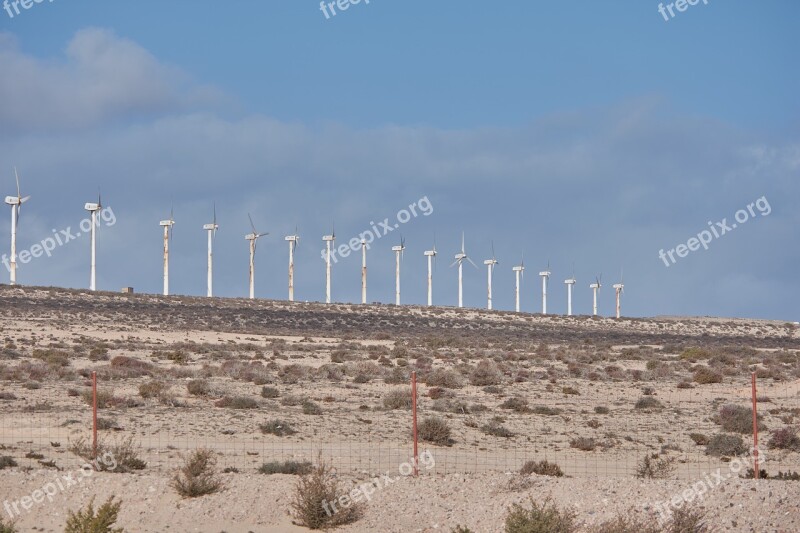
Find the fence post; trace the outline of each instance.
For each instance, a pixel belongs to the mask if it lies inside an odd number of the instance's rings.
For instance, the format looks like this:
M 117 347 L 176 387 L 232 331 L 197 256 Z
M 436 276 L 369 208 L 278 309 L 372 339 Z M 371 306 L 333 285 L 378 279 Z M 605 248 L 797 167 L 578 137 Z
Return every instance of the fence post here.
M 411 376 L 412 411 L 413 441 L 413 473 L 415 477 L 418 476 L 418 442 L 417 419 L 417 378 L 416 371 L 412 371 Z
M 754 479 L 760 479 L 759 464 L 758 439 L 757 408 L 756 376 L 756 372 L 751 372 L 752 394 L 753 428 L 753 447 L 754 469 Z
M 92 371 L 91 375 L 92 383 L 92 408 L 93 412 L 92 431 L 92 452 L 93 460 L 97 460 L 97 388 L 97 378 L 96 371 Z

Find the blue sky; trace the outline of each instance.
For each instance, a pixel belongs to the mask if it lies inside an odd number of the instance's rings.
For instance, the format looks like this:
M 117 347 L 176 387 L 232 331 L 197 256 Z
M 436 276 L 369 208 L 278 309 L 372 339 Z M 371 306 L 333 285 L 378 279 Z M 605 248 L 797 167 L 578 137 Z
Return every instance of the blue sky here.
M 412 219 L 370 249 L 370 301 L 393 301 L 393 245 L 402 231 L 408 246 L 403 265 L 403 301 L 425 302 L 425 257 L 435 232 L 440 256 L 434 282 L 436 303 L 454 305 L 457 275 L 449 266 L 464 229 L 469 253 L 479 265 L 496 249 L 495 308 L 513 307 L 513 265 L 525 254 L 524 310 L 540 309 L 540 284 L 533 274 L 551 262 L 550 310 L 565 311 L 564 279 L 576 269 L 576 312 L 590 312 L 589 282 L 603 272 L 600 313 L 613 313 L 613 283 L 625 268 L 624 314 L 639 316 L 666 314 L 742 316 L 797 320 L 800 297 L 798 238 L 800 179 L 798 36 L 795 30 L 800 4 L 790 1 L 703 0 L 666 22 L 653 1 L 581 2 L 512 1 L 499 3 L 370 0 L 327 19 L 314 1 L 55 2 L 35 4 L 12 18 L 0 10 L 0 167 L 0 182 L 12 193 L 14 164 L 32 201 L 23 212 L 19 237 L 22 250 L 83 218 L 82 205 L 101 189 L 118 222 L 100 232 L 98 285 L 112 291 L 129 284 L 146 293 L 160 290 L 160 221 L 174 202 L 177 221 L 171 256 L 173 292 L 205 294 L 205 236 L 201 230 L 216 200 L 221 228 L 216 242 L 215 293 L 226 296 L 246 295 L 248 210 L 268 236 L 258 244 L 257 296 L 285 298 L 287 250 L 282 237 L 298 226 L 302 238 L 297 260 L 297 298 L 316 301 L 325 297 L 321 237 L 335 221 L 340 244 L 424 196 L 435 212 Z M 88 241 L 78 239 L 19 268 L 20 283 L 82 287 L 88 282 Z M 769 216 L 759 215 L 667 268 L 657 254 L 681 244 L 764 196 L 770 204 Z M 334 300 L 359 300 L 359 259 L 355 253 L 334 266 Z M 465 272 L 465 303 L 485 306 L 485 270 Z M 0 218 L 0 251 L 8 252 L 8 213 Z

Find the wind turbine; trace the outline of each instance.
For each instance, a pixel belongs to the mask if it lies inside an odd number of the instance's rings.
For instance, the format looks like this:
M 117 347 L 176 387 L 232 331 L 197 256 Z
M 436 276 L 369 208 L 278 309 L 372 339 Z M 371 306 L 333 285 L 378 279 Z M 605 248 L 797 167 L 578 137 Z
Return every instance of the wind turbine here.
M 84 209 L 91 213 L 91 256 L 90 279 L 90 290 L 95 292 L 96 288 L 96 238 L 97 218 L 97 214 L 102 208 L 101 198 L 98 192 L 98 199 L 97 203 L 86 203 Z
M 392 251 L 395 252 L 396 258 L 396 292 L 395 305 L 400 306 L 400 269 L 401 261 L 405 247 L 405 241 L 403 237 L 401 237 L 400 246 L 392 246 Z
M 621 294 L 624 293 L 624 285 L 622 271 L 621 274 L 620 283 L 612 285 L 615 290 L 616 300 L 616 317 L 618 320 L 621 316 Z
M 366 305 L 367 301 L 367 258 L 366 260 L 367 245 L 366 240 L 362 238 L 361 240 L 362 258 L 361 281 L 361 303 Z
M 567 315 L 570 316 L 572 315 L 572 297 L 573 287 L 576 283 L 576 279 L 574 275 L 574 268 L 573 270 L 573 274 L 571 278 L 565 280 L 564 282 L 567 286 L 568 297 L 567 306 Z
M 463 307 L 463 262 L 466 258 L 477 270 L 477 265 L 468 257 L 465 251 L 465 239 L 463 231 L 462 233 L 462 242 L 461 251 L 455 255 L 455 261 L 450 266 L 452 267 L 458 264 L 458 306 L 459 308 Z
M 205 224 L 202 229 L 208 231 L 208 249 L 207 272 L 207 296 L 212 298 L 213 294 L 213 241 L 215 238 L 216 232 L 219 227 L 217 223 L 216 214 L 216 209 L 214 203 L 213 214 L 213 222 L 210 224 Z
M 300 239 L 299 235 L 297 233 L 297 226 L 293 235 L 285 236 L 285 241 L 289 242 L 289 259 L 288 282 L 289 301 L 294 301 L 294 251 Z
M 16 167 L 14 169 L 17 188 L 17 196 L 6 196 L 5 203 L 11 206 L 11 247 L 10 270 L 10 285 L 16 285 L 16 247 L 17 227 L 21 205 L 30 199 L 30 196 L 22 197 L 20 191 L 19 179 Z
M 492 259 L 484 260 L 483 264 L 487 266 L 487 309 L 492 311 L 492 283 L 494 267 L 498 264 L 498 262 L 495 257 L 494 247 L 492 241 Z
M 539 272 L 539 274 L 542 278 L 542 314 L 545 315 L 547 314 L 547 287 L 549 278 L 551 274 L 548 260 L 548 265 L 546 270 Z
M 512 268 L 515 273 L 516 278 L 515 291 L 515 308 L 516 312 L 520 313 L 520 282 L 522 277 L 524 280 L 524 256 L 523 256 L 521 264 Z
M 173 227 L 175 223 L 174 218 L 174 211 L 171 207 L 170 220 L 161 220 L 159 224 L 163 229 L 163 296 L 169 296 L 169 241 L 172 239 Z M 87 210 L 88 208 L 89 204 L 87 204 Z
M 248 216 L 252 229 L 252 233 L 246 234 L 245 239 L 249 241 L 249 298 L 254 300 L 254 269 L 255 265 L 254 262 L 257 240 L 262 236 L 270 235 L 267 233 L 259 233 L 256 229 L 251 217 L 248 212 Z
M 428 266 L 427 291 L 427 305 L 432 307 L 432 264 L 435 260 L 437 254 L 435 242 L 435 237 L 434 240 L 434 244 L 432 250 L 425 251 L 424 254 L 427 258 Z
M 601 286 L 601 282 L 602 274 L 596 278 L 596 283 L 590 284 L 590 288 L 593 289 L 593 316 L 597 316 L 597 294 Z
M 333 227 L 330 235 L 323 236 L 323 240 L 326 244 L 326 303 L 331 303 L 331 256 L 333 243 L 335 242 L 335 227 Z

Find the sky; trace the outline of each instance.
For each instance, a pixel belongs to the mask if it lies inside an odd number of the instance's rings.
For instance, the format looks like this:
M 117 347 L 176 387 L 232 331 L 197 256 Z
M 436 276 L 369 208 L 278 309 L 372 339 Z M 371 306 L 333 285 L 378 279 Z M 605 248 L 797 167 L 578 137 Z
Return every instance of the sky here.
M 170 289 L 173 294 L 206 295 L 207 225 L 216 209 L 219 228 L 214 241 L 214 294 L 230 298 L 248 295 L 248 213 L 263 236 L 256 251 L 256 297 L 287 299 L 288 246 L 283 237 L 298 231 L 294 297 L 308 302 L 325 300 L 325 269 L 322 236 L 334 230 L 341 253 L 333 267 L 332 297 L 335 302 L 360 302 L 361 255 L 347 244 L 369 230 L 368 301 L 394 303 L 396 258 L 390 248 L 405 240 L 401 269 L 402 303 L 425 304 L 427 267 L 423 252 L 435 246 L 438 253 L 433 278 L 434 304 L 452 306 L 457 304 L 457 269 L 450 266 L 465 234 L 466 252 L 479 268 L 464 264 L 464 305 L 487 306 L 487 258 L 497 257 L 493 280 L 493 308 L 514 310 L 514 266 L 525 262 L 520 301 L 524 312 L 542 311 L 540 271 L 550 269 L 548 312 L 566 313 L 566 279 L 575 275 L 574 312 L 592 312 L 591 283 L 601 276 L 599 314 L 614 314 L 614 284 L 624 280 L 623 316 L 691 315 L 800 320 L 800 208 L 800 71 L 798 67 L 800 3 L 790 0 L 702 0 L 679 11 L 671 1 L 631 0 L 604 2 L 363 0 L 342 10 L 310 0 L 45 1 L 0 4 L 0 196 L 16 195 L 14 167 L 18 169 L 23 195 L 32 195 L 19 214 L 18 252 L 39 253 L 18 258 L 19 284 L 85 288 L 89 284 L 90 239 L 80 228 L 85 205 L 101 193 L 105 210 L 97 229 L 97 286 L 102 290 L 162 291 L 162 221 L 175 214 L 170 249 Z M 10 206 L 0 217 L 0 254 L 10 255 Z M 36 245 L 61 240 L 45 255 Z M 0 264 L 0 281 L 8 283 L 8 269 Z

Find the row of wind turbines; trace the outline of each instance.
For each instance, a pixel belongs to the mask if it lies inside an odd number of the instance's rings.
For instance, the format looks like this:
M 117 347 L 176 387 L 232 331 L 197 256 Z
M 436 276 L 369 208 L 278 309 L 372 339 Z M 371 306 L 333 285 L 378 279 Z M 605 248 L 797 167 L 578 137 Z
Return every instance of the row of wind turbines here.
M 31 196 L 21 196 L 18 173 L 14 168 L 18 195 L 5 197 L 5 203 L 11 206 L 11 241 L 10 284 L 16 285 L 16 248 L 17 232 L 21 207 Z M 90 290 L 96 291 L 96 232 L 98 225 L 97 215 L 103 208 L 100 194 L 96 202 L 86 203 L 84 209 L 90 213 L 92 222 L 91 233 Z M 171 208 L 169 219 L 158 222 L 163 229 L 163 295 L 169 296 L 169 252 L 175 223 L 174 212 Z M 213 297 L 213 247 L 219 226 L 214 205 L 212 222 L 201 226 L 207 233 L 207 297 Z M 258 239 L 270 233 L 257 231 L 251 215 L 247 214 L 252 231 L 244 236 L 249 246 L 249 299 L 255 299 L 255 255 Z M 336 238 L 335 230 L 321 238 L 325 244 L 326 284 L 325 303 L 331 303 L 331 285 L 332 255 Z M 462 232 L 461 248 L 450 267 L 458 267 L 458 308 L 463 307 L 463 266 L 465 261 L 478 268 L 465 251 L 465 238 Z M 294 254 L 300 238 L 295 228 L 295 233 L 284 237 L 289 246 L 288 301 L 294 301 Z M 395 255 L 395 305 L 401 305 L 401 265 L 406 247 L 402 237 L 399 244 L 390 249 Z M 433 306 L 433 270 L 437 254 L 435 239 L 432 249 L 423 252 L 427 260 L 427 306 Z M 492 245 L 492 257 L 482 262 L 487 268 L 487 309 L 493 309 L 493 298 L 492 285 L 495 267 L 499 264 Z M 370 245 L 362 238 L 361 243 L 362 264 L 361 269 L 361 304 L 367 304 L 367 251 Z M 523 261 L 511 269 L 515 275 L 515 310 L 520 313 L 521 283 L 524 278 L 525 266 Z M 538 273 L 542 280 L 542 314 L 547 314 L 547 291 L 551 272 L 548 264 L 547 269 Z M 567 288 L 567 316 L 573 315 L 573 287 L 577 282 L 574 276 L 563 281 Z M 598 293 L 601 287 L 601 274 L 589 287 L 593 293 L 592 315 L 598 316 Z M 624 283 L 613 284 L 616 297 L 616 318 L 621 317 L 621 296 L 624 291 Z

